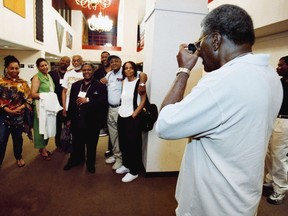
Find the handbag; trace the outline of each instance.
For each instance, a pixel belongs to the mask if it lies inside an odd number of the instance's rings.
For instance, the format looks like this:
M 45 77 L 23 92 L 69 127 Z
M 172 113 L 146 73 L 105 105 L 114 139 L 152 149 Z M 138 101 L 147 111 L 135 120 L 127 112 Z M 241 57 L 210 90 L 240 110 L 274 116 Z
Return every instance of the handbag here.
M 33 140 L 33 133 L 32 135 L 33 122 L 34 116 L 33 109 L 32 105 L 27 106 L 29 107 L 25 106 L 24 111 L 23 121 L 24 121 L 23 123 L 24 127 L 23 131 L 28 137 L 32 142 Z
M 146 95 L 146 99 L 145 104 L 139 116 L 141 119 L 141 130 L 147 132 L 153 129 L 154 124 L 156 121 L 158 117 L 158 109 L 156 105 L 155 104 L 151 104 L 148 98 L 147 93 Z M 134 111 L 137 107 L 137 101 L 138 91 L 139 81 L 140 81 L 138 78 L 138 80 L 135 87 L 134 94 L 133 103 Z
M 72 151 L 72 135 L 70 129 L 66 125 L 62 128 L 61 132 L 60 137 L 61 146 L 63 151 L 67 153 L 71 153 Z

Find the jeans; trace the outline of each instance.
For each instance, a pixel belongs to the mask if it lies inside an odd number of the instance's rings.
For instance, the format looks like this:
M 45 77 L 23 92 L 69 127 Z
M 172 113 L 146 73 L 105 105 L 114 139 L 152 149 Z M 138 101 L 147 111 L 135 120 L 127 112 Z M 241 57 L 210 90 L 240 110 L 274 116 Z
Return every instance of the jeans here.
M 23 129 L 23 125 L 7 125 L 9 124 L 5 123 L 5 119 L 1 116 L 0 117 L 0 165 L 1 165 L 4 159 L 5 154 L 8 140 L 9 139 L 9 135 L 11 134 L 13 143 L 13 150 L 15 159 L 18 160 L 22 158 L 22 153 L 23 139 L 22 135 Z

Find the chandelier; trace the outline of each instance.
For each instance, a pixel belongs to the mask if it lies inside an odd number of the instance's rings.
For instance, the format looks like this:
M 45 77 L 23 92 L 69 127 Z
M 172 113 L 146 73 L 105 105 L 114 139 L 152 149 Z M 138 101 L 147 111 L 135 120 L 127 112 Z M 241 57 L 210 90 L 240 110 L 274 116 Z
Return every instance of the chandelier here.
M 92 9 L 96 10 L 96 9 L 98 5 L 103 9 L 108 8 L 111 4 L 112 0 L 75 0 L 76 4 L 82 6 L 84 8 Z
M 92 15 L 92 17 L 87 20 L 88 24 L 90 30 L 95 31 L 103 32 L 104 31 L 110 31 L 112 29 L 113 25 L 113 21 L 109 19 L 109 17 L 107 15 L 103 16 L 101 10 L 97 18 L 96 15 Z

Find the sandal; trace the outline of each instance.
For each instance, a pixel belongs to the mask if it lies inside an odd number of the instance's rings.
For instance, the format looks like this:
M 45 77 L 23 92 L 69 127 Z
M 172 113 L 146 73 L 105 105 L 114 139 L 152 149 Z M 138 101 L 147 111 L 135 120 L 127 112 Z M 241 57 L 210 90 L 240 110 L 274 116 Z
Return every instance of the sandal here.
M 44 160 L 49 161 L 51 160 L 51 158 L 48 154 L 47 156 L 41 154 L 41 156 L 42 156 Z
M 22 158 L 18 160 L 16 160 L 16 163 L 19 168 L 26 166 L 25 165 L 25 163 L 23 159 Z
M 39 152 L 43 159 L 47 161 L 50 161 L 51 159 L 50 155 L 51 157 L 51 153 L 47 150 L 45 151 L 47 151 L 47 155 L 43 155 L 43 149 L 39 149 Z

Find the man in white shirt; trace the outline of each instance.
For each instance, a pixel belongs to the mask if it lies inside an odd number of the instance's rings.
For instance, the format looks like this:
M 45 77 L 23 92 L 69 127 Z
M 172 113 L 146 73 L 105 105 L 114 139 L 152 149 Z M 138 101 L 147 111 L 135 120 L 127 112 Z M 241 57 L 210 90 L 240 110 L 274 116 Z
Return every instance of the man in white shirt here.
M 283 89 L 283 99 L 282 104 L 277 117 L 269 144 L 266 159 L 267 160 L 266 167 L 268 172 L 265 177 L 265 181 L 264 186 L 273 187 L 273 193 L 266 200 L 271 204 L 277 205 L 282 204 L 285 198 L 285 194 L 288 190 L 288 56 L 284 56 L 279 59 L 277 70 L 278 75 L 282 77 L 281 81 Z
M 79 55 L 74 55 L 72 58 L 72 64 L 74 68 L 71 70 L 65 73 L 62 83 L 63 90 L 62 91 L 62 100 L 63 112 L 63 116 L 66 117 L 67 115 L 68 106 L 69 102 L 70 90 L 73 83 L 79 80 L 83 79 L 83 74 L 81 70 L 81 66 L 83 62 L 83 60 L 81 56 Z
M 118 130 L 117 128 L 118 124 L 117 122 L 118 118 L 118 110 L 121 103 L 122 83 L 123 78 L 122 69 L 122 62 L 120 57 L 115 55 L 110 55 L 108 58 L 112 71 L 108 72 L 105 77 L 99 81 L 107 85 L 108 95 L 108 105 L 109 103 L 107 122 L 109 133 L 110 138 L 113 148 L 113 155 L 104 161 L 109 164 L 113 164 L 112 169 L 116 170 L 122 166 L 122 155 L 121 151 L 119 147 Z M 139 94 L 146 92 L 145 84 L 147 80 L 147 75 L 144 73 L 138 73 L 140 80 L 140 82 L 138 90 Z
M 174 84 L 162 103 L 162 108 L 156 124 L 156 131 L 160 138 L 171 139 L 190 138 L 184 153 L 177 185 L 176 194 L 178 205 L 175 213 L 179 216 L 224 216 L 255 216 L 260 201 L 264 174 L 264 161 L 272 128 L 282 101 L 282 87 L 275 71 L 269 64 L 269 56 L 264 54 L 252 54 L 252 47 L 255 40 L 253 22 L 247 12 L 235 5 L 222 5 L 209 13 L 202 22 L 202 30 L 200 39 L 193 44 L 195 53 L 187 49 L 189 44 L 181 44 L 177 58 L 179 68 Z M 190 71 L 196 64 L 198 57 L 202 58 L 205 71 L 208 72 L 198 83 L 187 96 L 183 99 L 184 92 Z

